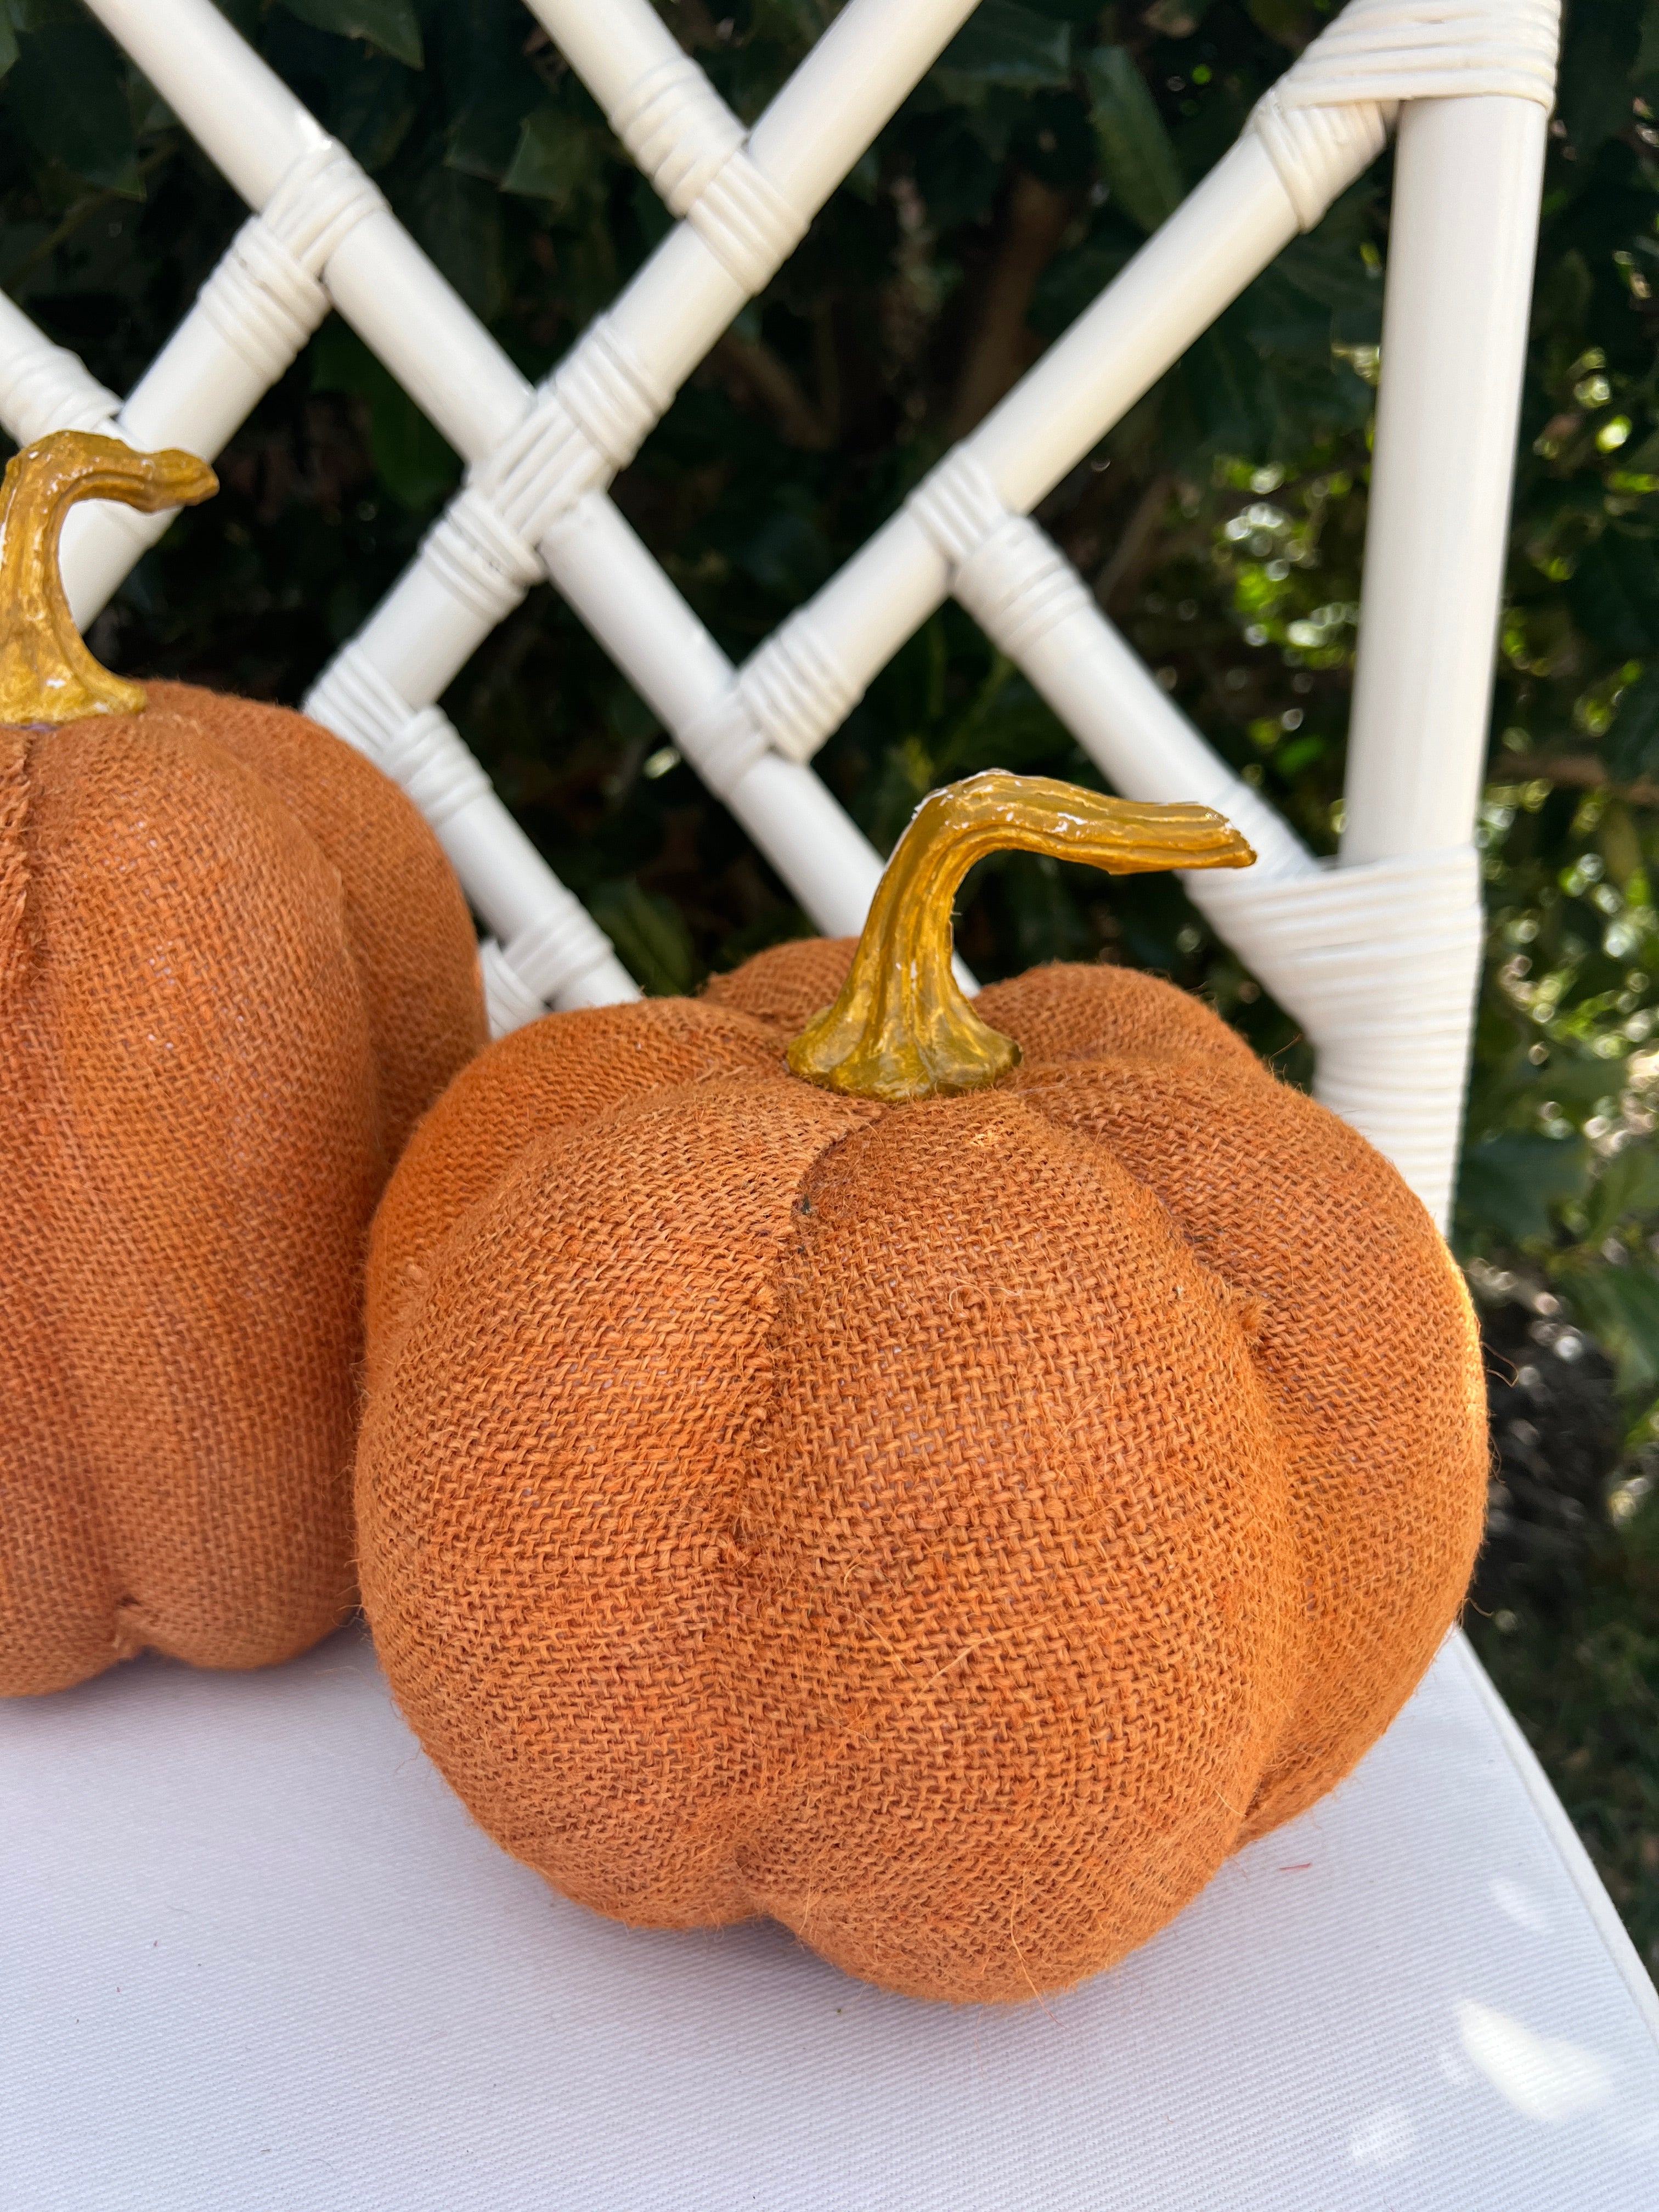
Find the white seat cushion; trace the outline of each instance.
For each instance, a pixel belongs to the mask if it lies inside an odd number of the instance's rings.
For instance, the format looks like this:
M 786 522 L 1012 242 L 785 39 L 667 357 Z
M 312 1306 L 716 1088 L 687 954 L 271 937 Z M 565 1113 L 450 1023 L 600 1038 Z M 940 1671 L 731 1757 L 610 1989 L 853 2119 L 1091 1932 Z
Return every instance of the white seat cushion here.
M 475 1830 L 408 1735 L 356 1631 L 281 1670 L 222 1677 L 146 1661 L 58 1698 L 0 1705 L 0 2204 L 20 2212 L 725 2212 L 751 2205 L 794 2212 L 1631 2212 L 1659 2203 L 1659 2003 L 1548 1787 L 1462 1638 L 1454 1638 L 1395 1729 L 1332 1799 L 1232 1862 L 1192 1909 L 1121 1969 L 1040 2009 L 953 2011 L 887 1996 L 842 1977 L 772 1925 L 683 1936 L 627 1931 L 560 1899 Z

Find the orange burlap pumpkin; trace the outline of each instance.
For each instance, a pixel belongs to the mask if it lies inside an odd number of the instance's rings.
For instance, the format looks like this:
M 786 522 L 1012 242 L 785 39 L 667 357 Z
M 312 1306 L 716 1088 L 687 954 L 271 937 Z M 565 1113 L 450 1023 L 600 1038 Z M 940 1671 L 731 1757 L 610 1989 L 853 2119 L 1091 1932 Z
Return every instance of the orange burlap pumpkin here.
M 83 1679 L 148 1645 L 207 1666 L 246 1667 L 285 1658 L 324 1634 L 354 1601 L 350 1494 L 364 1249 L 376 1197 L 416 1119 L 483 1041 L 475 945 L 463 900 L 436 842 L 398 790 L 352 750 L 295 713 L 158 683 L 143 713 L 100 713 L 55 727 L 0 726 L 0 1695 L 46 1691 Z
M 1103 1969 L 1169 1920 L 1237 1846 L 1306 1807 L 1351 1769 L 1403 1703 L 1455 1616 L 1479 1540 L 1486 1471 L 1481 1370 L 1468 1297 L 1439 1236 L 1395 1172 L 1352 1128 L 1267 1073 L 1206 1007 L 1164 983 L 1115 968 L 1048 967 L 983 992 L 974 1010 L 1024 1049 L 994 1088 L 892 1104 L 814 1087 L 785 1067 L 785 1047 L 847 978 L 851 945 L 814 941 L 763 954 L 701 999 L 556 1015 L 500 1042 L 460 1076 L 416 1133 L 379 1212 L 370 1261 L 371 1379 L 357 1485 L 363 1597 L 393 1690 L 426 1747 L 488 1832 L 574 1899 L 634 1923 L 686 1927 L 771 1914 L 852 1973 L 921 1996 L 1018 2001 Z

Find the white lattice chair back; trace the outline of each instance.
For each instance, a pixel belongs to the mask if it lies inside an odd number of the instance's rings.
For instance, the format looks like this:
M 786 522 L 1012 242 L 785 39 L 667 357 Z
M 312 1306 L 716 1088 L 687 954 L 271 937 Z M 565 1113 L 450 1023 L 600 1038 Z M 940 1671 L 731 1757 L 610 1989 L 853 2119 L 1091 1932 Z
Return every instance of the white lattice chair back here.
M 1391 1156 L 1443 1223 L 1449 1206 L 1480 939 L 1479 872 L 1470 838 L 1486 729 L 1539 184 L 1559 38 L 1556 0 L 1353 0 L 1259 103 L 1238 143 L 1097 301 L 846 567 L 736 670 L 608 499 L 607 488 L 744 301 L 767 284 L 834 188 L 970 13 L 973 0 L 852 0 L 747 133 L 643 0 L 530 2 L 679 222 L 609 309 L 532 390 L 414 244 L 371 183 L 206 0 L 89 0 L 94 9 L 254 210 L 177 332 L 123 404 L 0 302 L 0 420 L 21 440 L 70 423 L 212 457 L 336 306 L 464 456 L 467 477 L 401 580 L 312 687 L 307 710 L 376 759 L 422 806 L 490 933 L 483 957 L 494 1027 L 635 992 L 606 939 L 523 836 L 435 702 L 485 635 L 544 577 L 560 588 L 825 932 L 860 926 L 880 863 L 808 764 L 902 642 L 952 592 L 1058 711 L 1115 787 L 1133 798 L 1205 799 L 1244 826 L 1261 856 L 1249 877 L 1194 878 L 1191 894 L 1316 1046 L 1318 1093 Z M 1400 141 L 1364 600 L 1340 861 L 1318 865 L 1280 817 L 1220 761 L 1130 652 L 1030 512 L 1297 231 L 1308 229 L 1380 151 L 1397 116 Z M 110 507 L 77 510 L 64 537 L 64 568 L 76 614 L 88 622 L 167 520 Z

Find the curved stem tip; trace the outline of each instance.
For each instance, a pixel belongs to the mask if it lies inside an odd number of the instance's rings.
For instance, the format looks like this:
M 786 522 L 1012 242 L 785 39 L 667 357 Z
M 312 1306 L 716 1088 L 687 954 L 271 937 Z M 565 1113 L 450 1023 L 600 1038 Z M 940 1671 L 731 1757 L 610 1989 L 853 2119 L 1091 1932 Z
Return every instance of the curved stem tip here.
M 217 478 L 207 464 L 180 450 L 142 454 L 115 438 L 85 431 L 59 431 L 20 451 L 8 465 L 0 484 L 0 725 L 61 725 L 96 714 L 142 712 L 147 702 L 142 688 L 107 672 L 87 649 L 69 609 L 59 571 L 58 546 L 69 507 L 85 499 L 112 500 L 148 513 L 199 502 L 217 490 Z
M 993 850 L 1017 848 L 1091 865 L 1112 873 L 1250 866 L 1256 856 L 1244 837 L 1219 814 L 1204 805 L 1141 804 L 1106 796 L 1054 780 L 991 770 L 932 793 L 920 805 L 887 864 L 841 995 L 791 1043 L 787 1061 L 796 1076 L 836 1091 L 894 1103 L 982 1088 L 1006 1073 L 1020 1058 L 1018 1046 L 980 1019 L 953 975 L 951 915 L 955 895 L 970 866 Z

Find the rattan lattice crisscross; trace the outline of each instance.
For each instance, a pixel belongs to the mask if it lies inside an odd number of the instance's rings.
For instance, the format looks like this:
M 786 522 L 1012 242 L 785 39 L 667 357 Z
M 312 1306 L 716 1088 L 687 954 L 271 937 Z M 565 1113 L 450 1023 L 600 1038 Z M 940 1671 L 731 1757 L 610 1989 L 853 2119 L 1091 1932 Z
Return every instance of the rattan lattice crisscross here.
M 319 678 L 306 706 L 398 778 L 433 822 L 486 926 L 485 976 L 495 1027 L 635 993 L 607 941 L 524 837 L 436 702 L 471 652 L 536 581 L 551 578 L 826 932 L 858 928 L 881 864 L 807 764 L 894 651 L 952 592 L 1055 708 L 1115 787 L 1133 798 L 1204 799 L 1237 819 L 1261 854 L 1249 875 L 1190 885 L 1235 949 L 1306 1027 L 1319 1054 L 1319 1092 L 1387 1151 L 1442 1218 L 1449 1197 L 1480 941 L 1479 872 L 1468 838 L 1484 728 L 1544 123 L 1553 95 L 1557 0 L 1354 0 L 1260 103 L 1241 139 L 1121 276 L 848 565 L 735 671 L 606 494 L 743 302 L 765 287 L 836 186 L 973 9 L 973 0 L 852 0 L 747 133 L 643 0 L 527 0 L 679 222 L 615 301 L 533 390 L 402 229 L 376 188 L 206 0 L 88 0 L 255 212 L 125 405 L 0 301 L 0 420 L 21 440 L 70 423 L 213 457 L 335 306 L 465 457 L 467 479 L 381 607 Z M 1221 763 L 1149 676 L 1029 513 L 1231 301 L 1374 159 L 1404 103 L 1401 144 L 1343 865 L 1317 866 L 1281 819 Z M 82 508 L 64 538 L 64 573 L 78 617 L 88 621 L 167 520 Z M 1439 345 L 1473 363 L 1455 391 L 1428 358 Z

